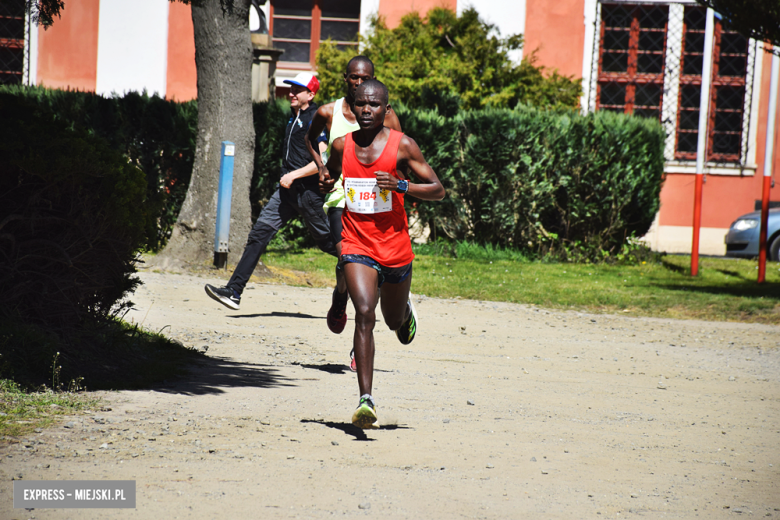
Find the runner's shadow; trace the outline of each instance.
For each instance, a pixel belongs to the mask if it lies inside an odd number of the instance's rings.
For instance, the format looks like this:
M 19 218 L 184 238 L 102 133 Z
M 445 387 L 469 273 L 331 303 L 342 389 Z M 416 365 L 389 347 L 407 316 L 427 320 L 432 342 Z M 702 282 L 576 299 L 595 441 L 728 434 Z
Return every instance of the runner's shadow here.
M 305 319 L 327 319 L 323 316 L 314 316 L 309 314 L 299 313 L 278 312 L 274 311 L 275 312 L 267 313 L 248 314 L 242 315 L 232 315 L 227 317 L 232 319 L 239 318 L 249 318 L 272 317 L 302 318 Z
M 301 423 L 314 423 L 318 424 L 342 431 L 346 434 L 355 437 L 355 440 L 362 441 L 372 441 L 377 440 L 367 437 L 365 431 L 350 423 L 336 422 L 320 420 L 302 419 Z M 409 427 L 396 425 L 381 425 L 379 430 L 385 430 L 410 429 Z
M 346 365 L 335 364 L 331 363 L 319 365 L 315 364 L 300 364 L 301 367 L 309 369 L 315 369 L 334 374 L 340 374 L 347 373 L 351 372 L 350 368 Z M 375 368 L 374 371 L 388 373 L 393 371 L 391 370 L 387 370 L 379 369 Z
M 190 395 L 222 394 L 229 388 L 247 387 L 264 388 L 295 386 L 292 380 L 280 374 L 277 369 L 268 365 L 233 361 L 229 358 L 215 357 L 207 357 L 192 364 L 188 373 L 181 377 L 166 381 L 161 385 L 150 389 L 164 393 Z
M 300 366 L 303 368 L 320 370 L 328 373 L 335 374 L 342 374 L 350 372 L 349 366 L 338 364 L 329 363 L 327 364 L 318 365 L 314 364 L 301 364 Z

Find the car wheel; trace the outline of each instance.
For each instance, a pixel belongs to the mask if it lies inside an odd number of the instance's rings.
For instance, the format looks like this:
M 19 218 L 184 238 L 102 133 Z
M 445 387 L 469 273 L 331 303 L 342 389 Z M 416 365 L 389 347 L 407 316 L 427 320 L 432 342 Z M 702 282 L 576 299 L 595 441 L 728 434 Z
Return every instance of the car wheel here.
M 774 239 L 769 247 L 768 252 L 769 259 L 773 261 L 780 261 L 780 235 L 777 235 Z

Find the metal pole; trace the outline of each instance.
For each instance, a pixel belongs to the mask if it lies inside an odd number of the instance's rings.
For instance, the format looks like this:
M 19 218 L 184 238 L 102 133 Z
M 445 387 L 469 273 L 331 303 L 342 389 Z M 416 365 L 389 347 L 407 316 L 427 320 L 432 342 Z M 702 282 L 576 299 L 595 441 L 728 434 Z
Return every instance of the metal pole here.
M 695 186 L 691 268 L 691 276 L 698 276 L 699 240 L 701 222 L 702 202 L 704 175 L 703 177 L 708 135 L 707 129 L 709 113 L 713 51 L 714 27 L 714 13 L 713 9 L 707 9 L 706 18 L 705 35 L 699 116 Z
M 780 73 L 780 58 L 777 54 L 773 54 L 771 71 L 769 107 L 767 121 L 765 154 L 763 168 L 762 210 L 761 214 L 759 248 L 758 283 L 765 283 L 767 253 L 767 237 L 768 217 L 772 170 L 774 155 L 775 126 L 778 92 L 778 77 Z
M 220 176 L 219 181 L 214 248 L 214 265 L 218 268 L 226 268 L 228 251 L 232 192 L 235 147 L 234 143 L 227 141 L 223 141 L 221 147 Z

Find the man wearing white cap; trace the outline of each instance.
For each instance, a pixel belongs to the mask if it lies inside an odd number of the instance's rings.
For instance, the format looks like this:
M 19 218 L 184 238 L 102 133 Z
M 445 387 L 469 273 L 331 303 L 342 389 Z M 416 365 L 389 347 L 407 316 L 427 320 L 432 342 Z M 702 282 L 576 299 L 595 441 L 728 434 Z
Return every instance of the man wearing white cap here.
M 324 197 L 319 190 L 318 166 L 312 161 L 305 143 L 307 132 L 318 105 L 312 101 L 319 87 L 319 80 L 312 73 L 300 73 L 294 79 L 283 82 L 291 85 L 289 96 L 292 113 L 287 126 L 284 137 L 280 185 L 263 209 L 249 236 L 242 256 L 229 282 L 223 288 L 207 284 L 204 288 L 210 297 L 231 309 L 238 310 L 242 292 L 268 244 L 280 229 L 297 215 L 301 216 L 315 242 L 321 250 L 336 256 L 335 245 L 331 236 L 327 217 L 323 210 Z M 327 139 L 323 131 L 318 146 L 322 152 L 327 148 Z

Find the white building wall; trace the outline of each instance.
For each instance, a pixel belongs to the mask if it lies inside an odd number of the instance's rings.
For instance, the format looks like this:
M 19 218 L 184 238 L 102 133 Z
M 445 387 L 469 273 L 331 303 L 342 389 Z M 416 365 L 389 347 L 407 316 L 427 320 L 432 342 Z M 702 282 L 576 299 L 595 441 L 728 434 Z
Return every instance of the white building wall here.
M 131 91 L 146 91 L 150 94 L 155 93 L 164 97 L 166 92 L 168 21 L 169 0 L 100 0 L 96 90 L 98 94 L 109 95 L 114 92 L 121 94 Z
M 457 12 L 459 16 L 467 7 L 474 7 L 484 21 L 493 25 L 499 30 L 502 37 L 514 34 L 525 34 L 526 0 L 458 0 L 457 5 Z M 510 56 L 515 62 L 519 63 L 522 59 L 523 53 L 521 48 L 520 50 L 510 52 Z
M 376 15 L 379 11 L 380 0 L 361 0 L 359 33 L 363 36 L 368 36 L 370 32 L 370 21 L 371 17 Z
M 26 48 L 29 49 L 29 60 L 25 60 L 23 74 L 23 78 L 27 78 L 26 85 L 37 85 L 38 43 L 38 24 L 31 22 L 31 18 L 28 14 L 25 18 L 25 37 L 27 40 L 25 43 Z

